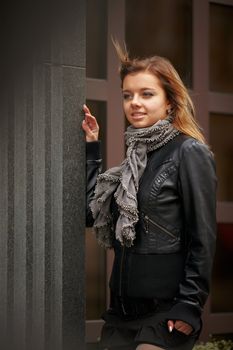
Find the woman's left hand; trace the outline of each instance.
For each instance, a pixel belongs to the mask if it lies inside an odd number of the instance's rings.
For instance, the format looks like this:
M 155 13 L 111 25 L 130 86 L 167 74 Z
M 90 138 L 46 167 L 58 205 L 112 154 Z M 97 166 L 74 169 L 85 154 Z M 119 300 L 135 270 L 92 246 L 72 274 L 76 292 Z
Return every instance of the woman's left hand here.
M 180 332 L 181 332 L 187 335 L 191 334 L 191 333 L 193 330 L 192 326 L 187 323 L 183 322 L 185 321 L 178 320 L 174 321 L 170 320 L 167 323 L 169 332 L 172 332 L 173 328 L 174 328 Z
M 82 127 L 85 133 L 86 138 L 86 142 L 98 141 L 99 131 L 99 126 L 96 119 L 91 113 L 89 108 L 84 104 L 83 106 L 83 110 L 85 114 L 85 118 L 82 122 Z

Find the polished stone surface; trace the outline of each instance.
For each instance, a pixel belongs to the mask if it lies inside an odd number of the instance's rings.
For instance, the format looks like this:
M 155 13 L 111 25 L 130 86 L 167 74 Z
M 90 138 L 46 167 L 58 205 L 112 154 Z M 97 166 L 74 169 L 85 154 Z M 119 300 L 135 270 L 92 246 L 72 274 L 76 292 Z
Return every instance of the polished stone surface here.
M 0 349 L 7 344 L 10 350 L 32 348 L 36 350 L 52 349 L 61 350 L 84 349 L 85 301 L 84 282 L 85 178 L 85 146 L 81 123 L 83 117 L 81 109 L 85 98 L 85 4 L 84 0 L 59 2 L 65 11 L 63 17 L 59 9 L 57 13 L 63 20 L 60 24 L 60 39 L 51 35 L 51 27 L 46 25 L 39 36 L 40 40 L 34 43 L 32 50 L 28 49 L 18 55 L 12 56 L 13 51 L 7 51 L 6 56 L 8 64 L 0 69 L 0 74 L 4 72 L 5 82 L 0 99 L 0 241 Z M 37 25 L 30 27 L 26 21 L 24 26 L 20 19 L 21 27 L 12 29 L 10 38 L 14 48 L 25 48 L 25 42 L 21 35 L 29 28 L 38 29 Z M 51 22 L 56 29 L 57 17 Z M 61 28 L 69 20 L 69 26 Z M 50 12 L 44 18 L 49 18 Z M 47 30 L 48 37 L 44 36 Z M 13 17 L 17 18 L 17 12 Z

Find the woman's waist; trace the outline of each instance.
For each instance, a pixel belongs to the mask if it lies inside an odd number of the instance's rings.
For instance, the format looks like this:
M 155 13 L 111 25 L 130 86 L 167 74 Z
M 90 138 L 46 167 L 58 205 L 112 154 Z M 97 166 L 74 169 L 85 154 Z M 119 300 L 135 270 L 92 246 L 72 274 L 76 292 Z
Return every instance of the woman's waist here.
M 170 310 L 174 304 L 174 300 L 170 299 L 165 300 L 154 298 L 141 298 L 143 297 L 137 298 L 138 297 L 120 296 L 116 294 L 112 293 L 111 292 L 110 308 L 109 312 L 115 314 L 124 319 L 136 319 L 145 316 L 151 315 L 158 312 L 164 312 Z

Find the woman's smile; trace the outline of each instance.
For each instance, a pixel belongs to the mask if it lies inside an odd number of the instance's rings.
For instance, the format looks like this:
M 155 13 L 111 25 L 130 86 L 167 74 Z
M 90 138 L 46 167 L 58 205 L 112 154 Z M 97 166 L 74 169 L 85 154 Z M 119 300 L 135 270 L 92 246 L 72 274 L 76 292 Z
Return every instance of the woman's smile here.
M 136 120 L 143 118 L 146 114 L 147 113 L 141 112 L 135 112 L 131 113 L 132 118 Z

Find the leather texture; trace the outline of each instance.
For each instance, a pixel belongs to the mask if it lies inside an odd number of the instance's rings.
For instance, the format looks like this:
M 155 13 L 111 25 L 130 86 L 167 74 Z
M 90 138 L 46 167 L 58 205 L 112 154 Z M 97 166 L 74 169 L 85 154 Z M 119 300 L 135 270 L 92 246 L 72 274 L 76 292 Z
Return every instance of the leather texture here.
M 140 183 L 138 194 L 139 221 L 136 226 L 136 237 L 133 247 L 122 247 L 117 240 L 114 246 L 115 256 L 110 283 L 110 288 L 116 295 L 133 297 L 154 298 L 161 300 L 174 300 L 176 304 L 173 309 L 173 318 L 182 319 L 182 315 L 188 315 L 187 306 L 189 310 L 189 322 L 195 328 L 198 323 L 197 319 L 200 315 L 209 292 L 212 265 L 215 250 L 216 228 L 216 177 L 214 157 L 207 146 L 190 137 L 181 134 L 160 149 L 148 154 L 148 162 Z M 90 227 L 93 223 L 88 207 L 88 204 L 92 197 L 96 179 L 99 169 L 99 163 L 93 164 L 93 159 L 87 166 L 87 219 L 87 223 Z M 113 221 L 117 221 L 118 213 L 116 205 L 113 199 L 112 206 Z

